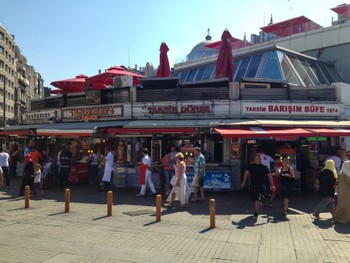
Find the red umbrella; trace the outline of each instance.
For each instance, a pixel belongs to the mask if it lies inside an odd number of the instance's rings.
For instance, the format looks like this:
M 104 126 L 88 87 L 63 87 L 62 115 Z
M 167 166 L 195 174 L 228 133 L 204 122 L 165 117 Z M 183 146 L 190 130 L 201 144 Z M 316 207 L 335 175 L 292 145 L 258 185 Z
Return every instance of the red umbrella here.
M 170 67 L 168 58 L 167 53 L 169 50 L 168 46 L 166 45 L 163 41 L 160 47 L 160 64 L 157 71 L 156 76 L 157 77 L 170 77 Z
M 87 85 L 86 82 L 87 76 L 82 74 L 78 75 L 74 78 L 51 82 L 51 85 L 56 87 L 60 89 L 64 92 L 66 93 L 77 92 L 81 92 L 85 90 Z
M 232 51 L 232 47 L 230 44 L 231 39 L 232 41 L 232 37 L 229 31 L 226 29 L 223 33 L 221 39 L 222 41 L 219 54 L 217 59 L 216 66 L 215 75 L 216 73 L 216 78 L 221 78 L 228 77 L 230 82 L 234 81 L 233 80 L 233 71 L 234 67 L 233 60 Z
M 135 85 L 139 84 L 138 78 L 145 78 L 145 76 L 141 75 L 131 72 L 127 71 L 123 68 L 118 66 L 113 66 L 106 70 L 106 71 L 88 78 L 86 80 L 88 84 L 92 84 L 92 89 L 103 89 L 110 85 L 113 85 L 113 81 L 116 76 L 132 76 L 133 78 L 133 85 Z
M 63 90 L 59 89 L 52 89 L 54 90 L 50 90 L 50 94 L 65 94 Z

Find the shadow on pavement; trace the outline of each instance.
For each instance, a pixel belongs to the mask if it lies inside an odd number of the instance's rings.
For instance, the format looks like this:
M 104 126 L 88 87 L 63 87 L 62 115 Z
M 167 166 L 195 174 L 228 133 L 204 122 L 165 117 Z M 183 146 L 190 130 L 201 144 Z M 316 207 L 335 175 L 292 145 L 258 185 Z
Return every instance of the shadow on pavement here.
M 202 202 L 190 203 L 190 206 L 185 211 L 193 215 L 209 215 L 209 199 L 215 199 L 215 205 L 216 215 L 229 215 L 242 214 L 251 215 L 253 210 L 253 205 L 249 198 L 249 194 L 243 191 L 233 191 L 229 192 L 206 192 L 206 201 Z M 105 205 L 107 202 L 107 193 L 98 191 L 96 187 L 85 184 L 86 185 L 71 185 L 71 203 L 101 204 Z M 155 196 L 135 197 L 140 188 L 128 188 L 126 189 L 116 189 L 113 193 L 113 205 L 131 205 L 142 206 L 155 209 L 156 201 Z M 300 195 L 294 192 L 290 198 L 291 204 L 290 214 L 307 213 L 311 213 L 316 206 L 318 202 L 317 194 L 312 192 L 304 192 Z M 45 191 L 44 197 L 31 197 L 31 199 L 40 202 L 41 199 L 46 200 L 53 200 L 57 202 L 64 202 L 65 194 L 65 190 L 60 188 L 55 182 L 50 182 L 49 186 Z M 22 178 L 15 178 L 11 180 L 11 189 L 2 193 L 2 200 L 13 201 L 23 200 L 23 197 L 18 197 L 18 189 Z M 263 206 L 262 214 L 272 215 L 271 222 L 281 222 L 280 218 L 277 215 L 282 201 L 281 197 L 277 197 L 272 208 Z M 185 210 L 179 207 L 175 210 L 169 209 L 161 211 L 163 215 L 171 213 L 181 212 Z M 159 192 L 162 196 L 163 204 L 167 197 L 163 192 Z M 249 219 L 246 220 L 247 226 L 249 226 Z M 239 225 L 244 226 L 244 221 Z M 179 206 L 179 202 L 174 204 Z

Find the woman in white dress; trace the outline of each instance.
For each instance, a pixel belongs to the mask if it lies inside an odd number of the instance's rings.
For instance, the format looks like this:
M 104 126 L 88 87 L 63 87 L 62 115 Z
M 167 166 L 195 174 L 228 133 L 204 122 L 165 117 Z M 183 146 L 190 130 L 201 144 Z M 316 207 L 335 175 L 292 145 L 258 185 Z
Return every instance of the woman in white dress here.
M 188 200 L 191 192 L 187 182 L 186 169 L 186 164 L 184 161 L 184 155 L 180 152 L 176 154 L 176 162 L 175 175 L 177 179 L 174 183 L 173 187 L 166 201 L 167 203 L 163 206 L 168 207 L 173 207 L 174 202 L 175 200 L 179 200 L 181 205 L 181 207 L 186 208 L 188 207 Z M 174 179 L 171 180 L 174 181 Z

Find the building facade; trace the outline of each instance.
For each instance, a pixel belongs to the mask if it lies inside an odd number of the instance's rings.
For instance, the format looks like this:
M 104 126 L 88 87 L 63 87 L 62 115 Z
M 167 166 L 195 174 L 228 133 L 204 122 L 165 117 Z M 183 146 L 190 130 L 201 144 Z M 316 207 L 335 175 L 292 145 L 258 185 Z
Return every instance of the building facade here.
M 36 72 L 33 66 L 28 65 L 25 56 L 21 54 L 20 48 L 16 44 L 14 35 L 9 34 L 5 28 L 0 24 L 0 102 L 1 126 L 18 124 L 22 122 L 23 113 L 30 109 L 30 101 L 35 98 L 43 98 L 44 96 L 43 80 L 40 74 Z M 6 121 L 4 122 L 4 117 Z

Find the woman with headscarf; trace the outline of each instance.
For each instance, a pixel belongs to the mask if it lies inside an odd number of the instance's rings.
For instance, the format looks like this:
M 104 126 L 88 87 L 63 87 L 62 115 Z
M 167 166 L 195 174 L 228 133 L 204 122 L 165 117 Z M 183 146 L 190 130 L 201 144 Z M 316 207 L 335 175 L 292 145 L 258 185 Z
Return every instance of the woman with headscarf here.
M 335 190 L 337 179 L 338 178 L 336 170 L 334 161 L 329 159 L 330 160 L 326 160 L 325 166 L 320 172 L 318 176 L 319 188 L 318 192 L 321 199 L 320 203 L 319 203 L 314 212 L 312 215 L 315 219 L 320 219 L 320 212 L 324 210 L 327 206 L 330 206 L 330 211 L 333 217 L 335 209 L 334 201 L 335 191 Z
M 23 196 L 24 194 L 25 186 L 28 185 L 29 185 L 31 190 L 33 189 L 34 175 L 34 164 L 29 154 L 27 154 L 24 158 L 24 168 L 22 176 L 22 180 L 19 192 L 19 195 Z
M 350 201 L 349 203 L 350 197 L 350 161 L 345 161 L 342 166 L 339 176 L 338 188 L 337 201 L 337 205 L 333 216 L 333 220 L 338 223 L 346 224 L 350 223 Z

